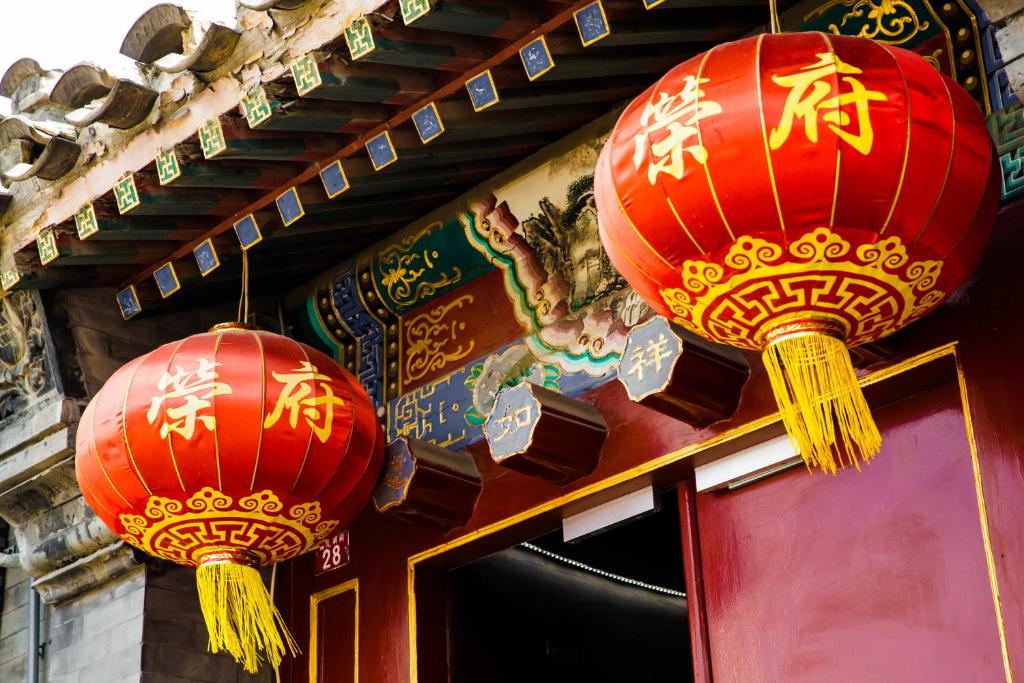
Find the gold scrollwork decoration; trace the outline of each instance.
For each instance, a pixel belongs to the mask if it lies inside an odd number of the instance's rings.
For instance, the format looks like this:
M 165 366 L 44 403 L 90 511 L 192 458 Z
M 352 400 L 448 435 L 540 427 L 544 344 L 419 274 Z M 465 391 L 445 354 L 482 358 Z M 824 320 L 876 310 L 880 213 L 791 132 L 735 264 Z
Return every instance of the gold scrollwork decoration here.
M 921 32 L 930 28 L 930 22 L 920 18 L 912 5 L 906 0 L 833 0 L 820 8 L 817 13 L 819 17 L 832 8 L 841 5 L 852 8 L 842 18 L 838 25 L 832 22 L 828 28 L 834 35 L 854 35 L 859 37 L 872 39 L 894 45 L 901 45 L 909 41 Z M 859 31 L 855 34 L 850 32 L 859 25 Z M 848 23 L 852 24 L 852 28 L 847 28 Z
M 460 267 L 453 266 L 449 272 L 432 275 L 440 252 L 432 248 L 417 249 L 417 243 L 427 237 L 434 231 L 443 227 L 442 222 L 434 222 L 419 231 L 384 249 L 377 255 L 377 266 L 382 278 L 382 282 L 391 300 L 401 306 L 409 306 L 434 295 L 441 289 L 458 283 L 463 277 Z M 430 279 L 423 279 L 425 274 Z
M 406 356 L 404 368 L 404 381 L 414 381 L 429 373 L 445 367 L 448 363 L 462 359 L 469 355 L 475 347 L 475 341 L 470 340 L 468 344 L 459 343 L 458 336 L 465 328 L 465 321 L 449 318 L 450 313 L 474 302 L 474 296 L 466 294 L 448 303 L 435 306 L 427 312 L 417 315 L 404 325 Z
M 923 55 L 923 59 L 934 67 L 938 72 L 943 73 L 943 71 L 940 59 L 944 51 L 941 47 L 928 55 Z
M 190 566 L 196 566 L 205 552 L 226 548 L 243 548 L 257 557 L 260 563 L 269 564 L 294 557 L 319 545 L 337 528 L 337 520 L 323 520 L 319 502 L 294 505 L 287 509 L 277 495 L 267 489 L 236 500 L 215 488 L 205 487 L 184 501 L 155 495 L 147 501 L 143 514 L 122 514 L 119 520 L 124 529 L 123 537 L 131 544 L 152 555 Z
M 936 260 L 911 261 L 904 243 L 896 236 L 856 246 L 825 227 L 810 232 L 784 246 L 753 236 L 743 236 L 729 249 L 722 264 L 700 260 L 686 260 L 681 270 L 682 287 L 662 289 L 661 295 L 674 316 L 674 321 L 704 337 L 741 348 L 762 349 L 767 331 L 792 316 L 823 315 L 842 322 L 847 330 L 846 342 L 852 346 L 879 338 L 919 318 L 943 300 L 945 293 L 935 289 L 944 263 Z

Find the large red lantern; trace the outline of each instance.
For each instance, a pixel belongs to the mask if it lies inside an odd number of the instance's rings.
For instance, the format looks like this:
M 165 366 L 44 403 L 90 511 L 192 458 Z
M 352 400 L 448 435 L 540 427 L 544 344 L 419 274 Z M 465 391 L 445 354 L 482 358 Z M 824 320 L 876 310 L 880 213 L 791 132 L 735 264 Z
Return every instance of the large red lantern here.
M 660 313 L 711 341 L 762 351 L 787 431 L 807 462 L 832 472 L 847 461 L 872 458 L 880 446 L 880 437 L 858 385 L 846 348 L 886 336 L 929 312 L 964 281 L 980 259 L 998 203 L 994 156 L 983 117 L 968 94 L 915 53 L 865 39 L 806 33 L 759 36 L 721 45 L 674 68 L 626 108 L 602 152 L 594 180 L 602 240 L 610 259 L 632 286 Z
M 161 347 L 119 368 L 95 396 L 82 415 L 77 436 L 76 472 L 83 495 L 96 514 L 121 538 L 151 555 L 197 568 L 198 589 L 213 651 L 227 650 L 250 671 L 255 671 L 264 655 L 276 667 L 288 646 L 295 647 L 255 568 L 288 559 L 310 550 L 350 522 L 368 500 L 383 458 L 383 434 L 367 394 L 353 377 L 320 352 L 285 337 L 229 323 Z

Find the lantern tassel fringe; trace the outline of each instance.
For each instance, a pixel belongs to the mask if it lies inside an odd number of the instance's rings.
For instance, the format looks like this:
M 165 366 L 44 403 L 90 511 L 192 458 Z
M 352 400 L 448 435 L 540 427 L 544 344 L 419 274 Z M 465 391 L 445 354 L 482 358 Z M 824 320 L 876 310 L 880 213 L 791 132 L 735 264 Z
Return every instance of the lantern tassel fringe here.
M 784 424 L 795 449 L 801 454 L 808 467 L 817 467 L 832 474 L 847 464 L 851 464 L 859 471 L 860 461 L 869 462 L 881 448 L 881 437 L 855 375 L 848 349 L 841 338 L 815 331 L 805 331 L 771 340 L 763 353 L 763 357 Z
M 293 657 L 300 651 L 274 603 L 256 567 L 233 563 L 221 562 L 200 565 L 197 569 L 197 583 L 202 612 L 209 632 L 209 650 L 214 653 L 225 651 L 232 655 L 249 673 L 256 673 L 265 658 L 275 669 L 279 666 L 287 649 Z

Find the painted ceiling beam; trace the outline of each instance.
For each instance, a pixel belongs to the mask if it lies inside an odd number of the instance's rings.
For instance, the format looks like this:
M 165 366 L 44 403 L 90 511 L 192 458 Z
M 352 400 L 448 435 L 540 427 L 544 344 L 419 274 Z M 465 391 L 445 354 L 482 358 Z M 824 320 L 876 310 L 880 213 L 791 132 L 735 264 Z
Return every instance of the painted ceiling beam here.
M 621 101 L 633 96 L 655 78 L 639 75 L 634 79 L 630 79 L 624 82 L 609 83 L 603 80 L 589 81 L 573 84 L 558 83 L 550 85 L 540 82 L 535 86 L 508 90 L 502 89 L 501 99 L 489 112 L 515 111 L 544 108 L 550 109 L 579 104 L 591 104 Z
M 595 59 L 588 55 L 555 55 L 556 67 L 542 77 L 549 82 L 588 79 L 604 79 L 650 73 L 661 73 L 680 62 L 678 52 L 663 48 L 652 48 L 633 50 L 629 53 L 610 60 Z M 508 64 L 497 70 L 494 77 L 504 79 L 506 75 L 510 78 L 522 71 L 519 65 Z
M 375 126 L 379 121 L 388 117 L 390 113 L 387 107 L 380 105 L 347 102 L 342 104 L 328 103 L 305 98 L 289 100 L 270 100 L 273 113 L 270 119 L 261 124 L 258 129 L 262 131 L 286 131 L 310 133 L 357 134 L 366 132 Z
M 245 206 L 259 195 L 241 190 L 230 190 L 207 188 L 191 188 L 187 191 L 177 190 L 171 187 L 158 185 L 152 176 L 143 176 L 136 181 L 140 203 L 130 211 L 131 216 L 220 216 L 229 215 Z M 112 194 L 108 194 L 93 201 L 97 215 L 115 215 L 119 213 Z
M 69 234 L 57 233 L 57 243 L 59 255 L 52 265 L 73 267 L 78 266 L 104 266 L 146 263 L 158 258 L 168 247 L 154 242 L 113 242 L 102 244 L 90 241 L 84 242 Z
M 430 95 L 436 87 L 431 77 L 411 70 L 372 64 L 349 64 L 335 54 L 318 64 L 322 84 L 306 96 L 312 99 L 323 99 L 350 102 L 409 105 Z M 275 84 L 268 91 L 268 95 L 279 89 L 293 98 L 298 97 L 293 86 Z
M 367 140 L 386 130 L 394 129 L 408 121 L 414 113 L 435 100 L 439 101 L 464 90 L 466 79 L 514 58 L 518 59 L 518 51 L 539 34 L 546 34 L 572 21 L 574 12 L 588 4 L 588 0 L 578 0 L 568 4 L 548 21 L 499 50 L 467 71 L 458 75 L 422 99 L 401 110 L 366 134 L 343 146 L 335 152 L 321 158 L 287 185 L 271 191 L 249 206 L 218 223 L 200 237 L 180 246 L 160 260 L 137 272 L 128 279 L 126 283 L 138 283 L 149 279 L 154 271 L 167 261 L 190 256 L 193 249 L 207 238 L 214 237 L 232 229 L 234 223 L 250 212 L 272 205 L 278 195 L 293 186 L 310 181 L 318 181 L 317 176 L 321 169 L 363 150 Z
M 338 138 L 323 134 L 305 134 L 286 131 L 266 131 L 250 129 L 244 120 L 225 116 L 220 119 L 227 148 L 212 160 L 279 161 L 290 161 L 313 162 L 321 158 L 325 149 L 336 149 L 340 142 Z M 188 153 L 194 153 L 196 146 L 191 148 L 185 147 Z
M 498 0 L 491 2 L 470 2 L 446 0 L 433 6 L 430 12 L 418 19 L 412 24 L 413 28 L 506 39 L 515 39 L 542 22 L 543 18 L 523 3 L 511 3 Z
M 98 232 L 89 238 L 90 241 L 114 241 L 123 240 L 140 241 L 145 240 L 174 242 L 193 238 L 202 233 L 202 228 L 193 220 L 179 218 L 139 216 L 140 217 L 110 215 L 97 217 Z
M 363 57 L 358 61 L 368 63 L 402 67 L 458 72 L 470 70 L 489 56 L 486 46 L 477 39 L 456 35 L 415 34 L 412 39 L 406 33 L 386 28 L 374 29 L 375 49 Z
M 180 175 L 167 186 L 173 188 L 215 188 L 265 190 L 279 186 L 295 175 L 299 168 L 296 164 L 281 162 L 270 164 L 239 164 L 214 160 L 209 162 L 200 160 L 179 161 Z M 134 174 L 138 177 L 149 178 L 156 182 L 156 172 L 151 170 Z

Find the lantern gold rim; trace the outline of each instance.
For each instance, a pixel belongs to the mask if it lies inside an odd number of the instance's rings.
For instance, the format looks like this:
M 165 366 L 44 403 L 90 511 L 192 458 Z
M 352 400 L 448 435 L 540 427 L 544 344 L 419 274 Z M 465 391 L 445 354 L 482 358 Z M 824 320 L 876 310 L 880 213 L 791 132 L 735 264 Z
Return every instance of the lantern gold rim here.
M 219 549 L 212 549 L 202 554 L 198 562 L 198 566 L 203 566 L 221 564 L 235 564 L 254 567 L 259 565 L 259 559 L 257 555 L 245 549 L 237 548 L 223 548 Z
M 848 328 L 844 321 L 836 317 L 825 315 L 804 316 L 774 325 L 764 333 L 764 346 L 767 347 L 786 339 L 790 339 L 807 335 L 822 335 L 843 341 L 847 338 Z
M 234 332 L 257 331 L 260 329 L 253 325 L 247 323 L 231 321 L 233 322 L 227 322 L 219 323 L 210 328 L 208 332 L 211 333 Z

